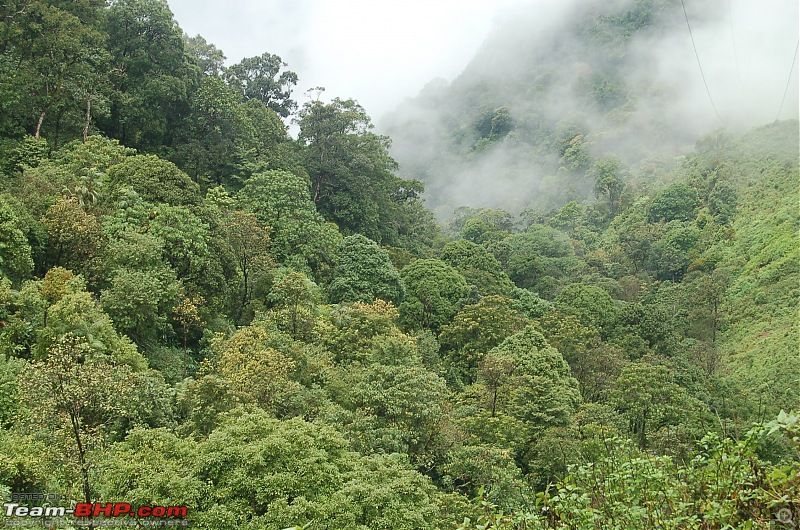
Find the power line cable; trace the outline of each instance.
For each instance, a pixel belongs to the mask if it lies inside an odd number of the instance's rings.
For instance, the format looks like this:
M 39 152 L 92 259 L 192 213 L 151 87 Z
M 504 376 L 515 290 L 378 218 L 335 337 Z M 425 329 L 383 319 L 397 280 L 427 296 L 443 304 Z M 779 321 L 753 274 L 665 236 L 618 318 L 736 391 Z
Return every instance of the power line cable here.
M 798 54 L 798 50 L 800 50 L 800 40 L 797 45 L 795 52 L 791 68 L 790 69 L 789 75 L 781 104 L 775 121 L 778 121 L 786 98 L 791 81 L 792 75 L 797 58 Z
M 722 124 L 725 125 L 725 123 L 720 116 L 715 105 L 704 74 L 699 56 L 689 21 L 684 2 L 684 0 L 681 0 L 681 3 L 687 24 L 691 40 L 703 82 L 713 109 L 717 117 Z

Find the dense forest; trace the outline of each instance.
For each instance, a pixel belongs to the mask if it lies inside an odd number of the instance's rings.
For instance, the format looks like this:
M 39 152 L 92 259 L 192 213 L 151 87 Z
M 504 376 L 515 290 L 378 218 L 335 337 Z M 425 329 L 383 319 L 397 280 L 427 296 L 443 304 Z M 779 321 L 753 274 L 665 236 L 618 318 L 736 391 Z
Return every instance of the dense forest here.
M 800 126 L 794 118 L 735 132 L 721 129 L 693 137 L 673 121 L 681 95 L 645 75 L 629 80 L 634 35 L 656 38 L 674 24 L 674 2 L 663 0 L 594 4 L 551 33 L 570 37 L 571 46 L 520 48 L 531 60 L 514 75 L 500 75 L 508 65 L 493 59 L 509 50 L 491 40 L 469 69 L 450 85 L 431 85 L 387 119 L 379 135 L 359 102 L 312 91 L 300 105 L 292 92 L 299 78 L 278 55 L 267 53 L 230 64 L 221 50 L 201 37 L 184 35 L 165 0 L 6 0 L 0 11 L 0 494 L 58 493 L 64 506 L 93 502 L 186 508 L 188 525 L 203 529 L 698 529 L 792 527 L 800 521 L 800 258 L 798 201 Z M 71 528 L 75 521 L 39 522 L 42 528 Z

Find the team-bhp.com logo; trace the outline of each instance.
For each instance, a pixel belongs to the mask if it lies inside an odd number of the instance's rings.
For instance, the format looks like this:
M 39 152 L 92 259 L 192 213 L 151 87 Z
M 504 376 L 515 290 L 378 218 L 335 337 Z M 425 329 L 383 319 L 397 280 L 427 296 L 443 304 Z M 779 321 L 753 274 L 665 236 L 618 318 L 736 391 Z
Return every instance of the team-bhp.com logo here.
M 16 494 L 3 503 L 3 514 L 6 519 L 0 526 L 28 526 L 25 521 L 44 520 L 53 523 L 70 519 L 70 524 L 77 526 L 129 526 L 128 522 L 138 526 L 187 526 L 187 506 L 134 506 L 127 502 L 111 503 L 76 503 L 73 508 L 54 504 L 66 504 L 64 496 L 52 494 Z M 33 506 L 29 504 L 43 504 L 38 506 Z
M 187 516 L 187 508 L 183 506 L 173 506 L 169 507 L 159 506 L 142 506 L 135 509 L 128 503 L 78 503 L 74 509 L 70 508 L 49 506 L 45 507 L 31 507 L 23 506 L 18 503 L 8 502 L 3 505 L 6 517 L 38 517 L 43 516 L 48 517 L 72 515 L 76 517 L 98 517 L 102 516 L 111 517 L 127 516 L 144 518 L 149 517 L 173 517 L 182 518 Z

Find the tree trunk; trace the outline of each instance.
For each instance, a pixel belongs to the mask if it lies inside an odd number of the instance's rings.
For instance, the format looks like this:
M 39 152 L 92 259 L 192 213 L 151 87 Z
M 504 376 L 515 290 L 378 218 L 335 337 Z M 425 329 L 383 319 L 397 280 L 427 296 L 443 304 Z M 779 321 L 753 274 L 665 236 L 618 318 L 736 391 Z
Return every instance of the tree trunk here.
M 185 380 L 187 376 L 187 340 L 188 330 L 187 326 L 184 326 L 183 341 L 183 379 Z
M 86 460 L 86 449 L 83 444 L 81 438 L 79 420 L 77 414 L 70 413 L 70 418 L 75 439 L 78 450 L 79 464 L 80 463 L 82 484 L 84 496 L 84 502 L 91 504 L 91 491 L 88 466 Z M 89 529 L 93 529 L 94 525 L 93 521 L 90 521 Z
M 35 130 L 34 138 L 39 139 L 40 135 L 40 131 L 43 120 L 46 114 L 46 110 L 45 110 L 43 111 L 42 111 L 39 117 Z
M 91 120 L 91 104 L 93 96 L 90 94 L 87 99 L 86 113 L 85 124 L 83 131 L 83 143 L 86 143 Z

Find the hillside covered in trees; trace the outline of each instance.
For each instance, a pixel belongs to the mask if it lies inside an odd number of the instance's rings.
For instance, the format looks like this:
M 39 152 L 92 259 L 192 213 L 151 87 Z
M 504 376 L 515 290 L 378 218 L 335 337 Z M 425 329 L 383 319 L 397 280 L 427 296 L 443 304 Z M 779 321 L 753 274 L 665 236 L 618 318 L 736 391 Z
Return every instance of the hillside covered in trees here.
M 642 0 L 589 7 L 570 23 L 573 46 L 536 47 L 528 66 L 507 77 L 492 40 L 457 83 L 430 87 L 387 119 L 381 136 L 357 101 L 314 94 L 302 105 L 292 98 L 297 75 L 271 52 L 228 65 L 223 52 L 200 36 L 185 36 L 163 0 L 9 0 L 0 9 L 0 495 L 46 491 L 64 496 L 63 504 L 123 502 L 136 506 L 186 507 L 189 525 L 203 529 L 328 529 L 763 528 L 800 522 L 800 368 L 799 125 L 796 119 L 695 136 L 672 121 L 682 97 L 645 75 L 630 85 L 631 43 L 669 33 L 671 1 Z M 476 200 L 487 187 L 506 192 Z M 67 528 L 71 522 L 43 523 L 42 527 Z

